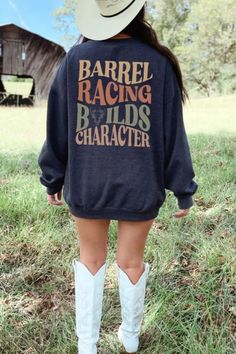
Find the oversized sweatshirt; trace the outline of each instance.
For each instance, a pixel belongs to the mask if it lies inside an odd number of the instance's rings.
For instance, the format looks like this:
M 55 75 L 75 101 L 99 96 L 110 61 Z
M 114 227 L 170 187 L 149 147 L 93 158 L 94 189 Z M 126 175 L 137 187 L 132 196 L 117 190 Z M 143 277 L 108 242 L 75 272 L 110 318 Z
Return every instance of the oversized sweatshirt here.
M 40 179 L 41 184 L 46 187 L 46 192 L 51 195 L 61 191 L 70 211 L 74 216 L 98 219 L 131 220 L 147 220 L 156 217 L 166 197 L 166 189 L 172 191 L 177 200 L 180 209 L 190 208 L 193 204 L 193 195 L 197 190 L 189 146 L 184 126 L 181 96 L 176 75 L 170 60 L 148 44 L 134 37 L 117 39 L 112 38 L 105 40 L 90 40 L 72 47 L 63 59 L 52 84 L 48 98 L 46 132 L 46 137 L 37 160 L 41 170 Z

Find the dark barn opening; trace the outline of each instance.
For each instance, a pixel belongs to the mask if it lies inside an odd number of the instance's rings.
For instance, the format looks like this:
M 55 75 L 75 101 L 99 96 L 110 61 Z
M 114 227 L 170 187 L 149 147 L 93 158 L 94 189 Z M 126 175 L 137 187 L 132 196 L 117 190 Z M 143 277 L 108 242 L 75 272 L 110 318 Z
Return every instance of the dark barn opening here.
M 36 99 L 46 99 L 48 95 L 51 84 L 56 71 L 61 61 L 65 54 L 64 48 L 57 44 L 38 35 L 13 24 L 0 25 L 0 105 L 18 104 L 19 105 L 33 105 Z M 33 82 L 32 89 L 28 97 L 24 97 L 21 95 L 8 93 L 4 86 L 4 83 L 1 79 L 1 75 L 13 75 L 19 78 L 32 78 Z

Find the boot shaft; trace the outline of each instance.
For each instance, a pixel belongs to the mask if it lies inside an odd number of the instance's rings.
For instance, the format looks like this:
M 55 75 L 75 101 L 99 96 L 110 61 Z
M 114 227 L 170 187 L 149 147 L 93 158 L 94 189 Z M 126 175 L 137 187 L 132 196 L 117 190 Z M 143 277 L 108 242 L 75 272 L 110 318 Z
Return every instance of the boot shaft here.
M 72 262 L 74 272 L 75 286 L 75 301 L 76 323 L 76 332 L 78 339 L 79 354 L 97 354 L 97 349 L 96 344 L 99 339 L 99 335 L 101 322 L 103 299 L 105 278 L 107 266 L 107 262 L 99 269 L 94 276 L 85 265 L 81 262 L 74 259 Z
M 137 351 L 139 343 L 139 336 L 143 317 L 145 297 L 146 287 L 147 280 L 150 268 L 149 263 L 144 263 L 144 270 L 138 281 L 134 285 L 130 280 L 128 276 L 116 263 L 116 269 L 118 280 L 120 301 L 121 305 L 121 312 L 122 322 L 118 330 L 118 335 L 119 339 L 122 343 L 128 353 L 132 353 Z

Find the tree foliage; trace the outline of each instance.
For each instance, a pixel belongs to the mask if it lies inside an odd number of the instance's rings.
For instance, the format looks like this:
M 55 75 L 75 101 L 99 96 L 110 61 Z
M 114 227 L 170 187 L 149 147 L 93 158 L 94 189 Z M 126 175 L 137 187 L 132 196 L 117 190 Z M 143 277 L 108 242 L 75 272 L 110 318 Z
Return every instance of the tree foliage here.
M 180 44 L 180 31 L 184 24 L 186 20 L 191 9 L 191 0 L 162 0 L 158 1 L 151 1 L 152 5 L 152 14 L 153 18 L 152 25 L 155 29 L 158 37 L 160 41 L 172 50 Z
M 236 91 L 236 0 L 149 0 L 147 18 L 155 30 L 160 42 L 171 49 L 178 58 L 183 73 L 183 77 L 186 85 L 189 89 L 195 89 L 209 95 L 214 92 L 231 92 Z M 76 23 L 76 12 L 77 0 L 63 0 L 63 6 L 54 12 L 58 28 L 65 34 L 64 40 L 67 47 L 74 43 L 79 38 L 79 32 Z
M 222 92 L 225 79 L 235 81 L 236 55 L 236 4 L 235 0 L 200 0 L 191 6 L 192 8 L 188 15 L 188 17 L 181 30 L 179 35 L 180 41 L 177 47 L 175 48 L 177 56 L 181 58 L 183 65 L 184 72 L 186 73 L 188 82 L 192 82 L 197 84 L 198 88 L 203 91 L 209 96 L 212 92 L 216 91 Z M 233 89 L 234 83 L 231 88 Z
M 76 24 L 76 11 L 78 0 L 63 0 L 63 5 L 59 8 L 54 11 L 53 14 L 55 16 L 56 22 L 56 26 L 64 35 L 63 39 L 62 40 L 65 45 L 66 48 L 68 48 L 73 44 L 75 43 L 79 36 L 80 35 Z

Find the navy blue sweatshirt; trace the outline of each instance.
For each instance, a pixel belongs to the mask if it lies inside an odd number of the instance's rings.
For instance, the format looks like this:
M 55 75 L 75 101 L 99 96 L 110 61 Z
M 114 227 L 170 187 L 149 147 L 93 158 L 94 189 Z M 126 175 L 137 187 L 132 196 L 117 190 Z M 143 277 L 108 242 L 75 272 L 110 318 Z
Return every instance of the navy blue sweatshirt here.
M 48 99 L 46 139 L 39 154 L 38 163 L 41 169 L 40 182 L 46 187 L 46 192 L 51 195 L 63 190 L 63 197 L 73 215 L 81 217 L 121 220 L 147 220 L 156 217 L 166 197 L 166 189 L 171 190 L 177 198 L 179 209 L 190 208 L 193 204 L 193 195 L 197 189 L 197 184 L 193 181 L 194 175 L 189 147 L 184 126 L 181 97 L 176 75 L 169 59 L 147 44 L 135 37 L 118 39 L 90 40 L 72 47 L 63 59 L 52 84 Z

